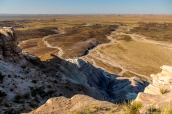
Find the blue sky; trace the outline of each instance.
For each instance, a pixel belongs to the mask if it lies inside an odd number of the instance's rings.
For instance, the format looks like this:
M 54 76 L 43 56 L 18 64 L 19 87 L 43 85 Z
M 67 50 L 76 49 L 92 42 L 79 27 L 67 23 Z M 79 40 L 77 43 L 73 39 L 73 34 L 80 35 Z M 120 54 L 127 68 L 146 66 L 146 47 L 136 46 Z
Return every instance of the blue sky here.
M 0 0 L 0 14 L 172 14 L 172 0 Z

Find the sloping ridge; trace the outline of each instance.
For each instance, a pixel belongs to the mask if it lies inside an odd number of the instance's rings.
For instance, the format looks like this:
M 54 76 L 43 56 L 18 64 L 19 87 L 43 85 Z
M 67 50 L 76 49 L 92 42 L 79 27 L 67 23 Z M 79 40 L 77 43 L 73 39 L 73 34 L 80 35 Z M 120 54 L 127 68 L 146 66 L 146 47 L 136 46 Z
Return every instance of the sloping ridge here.
M 135 77 L 130 78 L 120 77 L 116 75 L 110 74 L 103 70 L 95 67 L 91 64 L 81 59 L 82 58 L 64 60 L 54 55 L 51 55 L 55 58 L 49 60 L 40 62 L 38 58 L 29 54 L 25 54 L 21 53 L 22 59 L 28 64 L 24 64 L 16 61 L 12 61 L 8 60 L 12 55 L 5 57 L 8 58 L 0 60 L 0 95 L 2 104 L 9 103 L 7 108 L 7 105 L 2 105 L 0 108 L 2 112 L 10 113 L 27 112 L 31 110 L 31 108 L 36 108 L 44 103 L 48 99 L 52 97 L 63 96 L 69 98 L 77 94 L 87 95 L 96 99 L 109 101 L 114 103 L 118 103 L 122 102 L 126 100 L 131 100 L 136 98 L 139 92 L 143 92 L 148 83 L 139 79 Z M 78 103 L 82 104 L 82 98 L 87 99 L 91 98 L 87 97 L 78 96 Z M 14 37 L 13 36 L 14 31 L 11 35 L 7 35 L 7 37 L 2 37 L 6 39 Z M 16 55 L 19 56 L 19 51 Z M 88 105 L 91 103 L 87 101 Z M 70 108 L 66 111 L 70 111 Z M 61 99 L 66 99 L 65 97 Z M 111 104 L 106 103 L 108 104 L 107 106 Z M 23 103 L 23 105 L 20 104 Z

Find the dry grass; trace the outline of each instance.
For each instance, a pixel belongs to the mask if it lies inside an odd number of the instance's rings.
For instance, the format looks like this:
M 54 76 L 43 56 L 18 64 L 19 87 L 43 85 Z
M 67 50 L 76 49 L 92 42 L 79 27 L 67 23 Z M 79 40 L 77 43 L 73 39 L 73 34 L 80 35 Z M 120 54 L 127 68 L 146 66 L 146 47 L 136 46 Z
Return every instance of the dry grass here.
M 161 47 L 157 45 L 146 43 L 135 41 L 125 42 L 127 41 L 117 41 L 117 43 L 112 45 L 104 46 L 99 49 L 98 50 L 103 54 L 112 58 L 113 61 L 116 62 L 125 68 L 132 71 L 149 76 L 150 74 L 160 72 L 160 71 L 159 67 L 165 64 L 170 65 L 172 65 L 172 50 L 169 50 Z
M 71 111 L 71 114 L 102 114 L 100 113 L 105 114 L 121 114 L 121 111 L 123 113 L 124 112 L 123 107 L 120 106 L 122 105 L 115 105 L 112 107 L 113 106 L 109 107 L 105 107 L 94 105 L 96 106 L 92 106 L 84 107 L 82 109 Z
M 70 28 L 68 28 L 64 31 L 66 31 L 66 34 L 60 35 L 53 35 L 53 36 L 46 39 L 51 45 L 56 46 L 56 45 L 60 47 L 61 47 L 64 52 L 63 58 L 70 58 L 79 57 L 83 55 L 84 55 L 85 50 L 90 49 L 96 46 L 96 45 L 109 42 L 110 41 L 106 38 L 106 34 L 107 35 L 111 33 L 111 31 L 115 30 L 118 26 L 114 25 L 95 25 L 91 26 L 78 26 Z
M 6 17 L 0 18 L 0 21 L 7 20 L 25 20 L 23 21 L 28 22 L 30 20 L 34 21 L 41 20 L 41 21 L 52 20 L 52 22 L 53 22 L 55 18 L 56 22 L 76 22 L 74 23 L 83 22 L 89 22 L 87 21 L 103 23 L 114 22 L 144 22 L 142 21 L 149 22 L 172 22 L 171 17 L 172 19 L 172 15 L 29 15 L 31 16 L 26 16 L 10 17 Z
M 170 103 L 166 103 L 168 104 L 164 104 L 166 105 L 161 107 L 162 108 L 157 108 L 154 106 L 149 106 L 151 107 L 147 109 L 147 113 L 150 114 L 172 114 L 172 104 Z
M 18 41 L 29 40 L 29 39 L 38 38 L 43 38 L 43 37 L 51 34 L 55 34 L 57 33 L 51 30 L 55 30 L 59 28 L 55 27 L 45 27 L 43 28 L 33 28 L 29 29 L 21 30 L 16 29 L 16 32 L 18 36 Z
M 163 87 L 160 88 L 160 93 L 163 94 L 167 93 L 168 91 L 169 90 Z
M 89 58 L 89 59 L 87 59 L 83 57 L 85 59 L 89 61 L 90 58 L 92 60 L 94 60 L 95 64 L 99 67 L 110 73 L 115 74 L 117 74 L 121 72 L 123 70 L 120 68 L 116 67 L 109 65 L 111 64 L 105 63 L 102 61 L 98 59 L 94 58 L 93 57 L 88 55 L 87 57 Z
M 142 108 L 142 103 L 134 101 L 132 103 L 132 101 L 128 103 L 124 103 L 123 106 L 124 110 L 125 108 L 125 113 L 128 114 L 140 114 L 139 110 Z
M 130 33 L 136 33 L 142 35 L 147 36 L 148 39 L 159 41 L 172 41 L 171 36 L 172 38 L 172 33 L 171 35 L 172 29 L 172 23 L 143 23 L 145 24 L 140 24 L 140 26 L 139 27 L 135 27 L 132 29 L 131 29 Z
M 159 35 L 159 38 L 155 40 L 161 40 L 163 35 L 163 40 L 167 40 L 172 41 L 170 40 L 171 34 L 171 24 L 163 29 L 163 22 L 171 23 L 172 15 L 88 15 L 84 15 L 86 16 L 80 15 L 76 16 L 72 15 L 59 15 L 61 16 L 55 15 L 34 15 L 36 16 L 24 17 L 19 17 L 1 18 L 1 20 L 11 20 L 9 21 L 0 21 L 0 26 L 19 26 L 14 29 L 17 31 L 19 38 L 17 38 L 21 41 L 28 39 L 41 38 L 50 34 L 56 34 L 51 30 L 59 28 L 64 31 L 68 31 L 66 35 L 58 35 L 54 38 L 48 39 L 52 45 L 57 46 L 57 45 L 63 49 L 65 53 L 64 58 L 74 58 L 83 55 L 84 51 L 88 48 L 93 46 L 94 43 L 95 45 L 97 40 L 103 43 L 107 43 L 108 41 L 105 35 L 109 34 L 109 29 L 108 25 L 113 24 L 121 25 L 119 26 L 127 25 L 132 28 L 133 27 L 132 33 L 136 33 L 148 36 L 153 39 L 157 35 Z M 102 48 L 99 50 L 104 54 L 113 58 L 113 60 L 119 62 L 120 65 L 130 70 L 143 74 L 147 75 L 159 72 L 159 67 L 165 64 L 172 65 L 171 55 L 171 51 L 166 50 L 154 45 L 133 41 L 127 36 L 119 36 L 118 43 L 114 45 L 110 45 Z M 87 23 L 97 24 L 101 24 L 105 26 L 84 27 Z M 159 22 L 161 23 L 159 27 L 156 27 L 156 24 L 145 24 L 140 22 Z M 96 60 L 97 64 L 103 65 L 108 68 L 109 65 L 105 65 L 100 61 Z M 43 49 L 41 50 L 34 51 L 34 53 L 39 53 L 43 52 Z M 49 55 L 44 55 L 44 58 L 49 58 Z M 126 31 L 126 28 L 124 27 L 121 31 Z M 146 27 L 151 30 L 145 30 Z M 111 72 L 114 70 L 109 68 Z M 136 28 L 141 26 L 141 29 Z

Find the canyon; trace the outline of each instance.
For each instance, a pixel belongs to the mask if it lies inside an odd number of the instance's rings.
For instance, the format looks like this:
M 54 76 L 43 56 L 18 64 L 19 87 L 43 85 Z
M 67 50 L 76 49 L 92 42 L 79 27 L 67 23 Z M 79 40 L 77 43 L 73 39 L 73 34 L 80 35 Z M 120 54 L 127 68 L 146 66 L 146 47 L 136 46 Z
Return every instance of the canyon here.
M 154 40 L 147 36 L 137 33 L 132 33 L 137 27 L 131 23 L 127 24 L 116 23 L 104 24 L 91 24 L 85 23 L 66 28 L 61 27 L 51 28 L 53 27 L 35 30 L 35 32 L 42 31 L 47 34 L 42 36 L 42 32 L 36 39 L 29 34 L 30 28 L 21 28 L 4 27 L 0 29 L 0 38 L 1 42 L 0 47 L 0 100 L 1 105 L 0 109 L 2 113 L 55 113 L 59 114 L 59 112 L 69 114 L 74 113 L 84 113 L 88 112 L 97 114 L 102 113 L 126 113 L 125 108 L 119 104 L 132 101 L 141 102 L 143 105 L 139 113 L 146 113 L 151 106 L 155 106 L 157 108 L 163 108 L 167 103 L 171 103 L 171 95 L 172 85 L 171 80 L 172 69 L 171 71 L 172 61 L 171 44 L 167 41 Z M 150 23 L 143 23 L 139 26 L 155 26 Z M 26 29 L 28 36 L 23 34 Z M 170 24 L 166 27 L 170 29 L 171 25 Z M 160 26 L 165 26 L 161 22 Z

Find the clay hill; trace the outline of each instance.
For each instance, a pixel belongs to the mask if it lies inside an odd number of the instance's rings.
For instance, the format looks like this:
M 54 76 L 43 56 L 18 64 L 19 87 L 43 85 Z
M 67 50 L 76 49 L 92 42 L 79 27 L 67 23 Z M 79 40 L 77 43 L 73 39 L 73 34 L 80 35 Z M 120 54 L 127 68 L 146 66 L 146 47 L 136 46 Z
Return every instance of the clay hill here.
M 75 59 L 62 59 L 57 56 L 52 54 L 52 59 L 45 61 L 41 61 L 35 56 L 28 53 L 21 53 L 21 49 L 17 45 L 17 37 L 13 28 L 5 28 L 0 29 L 0 38 L 1 42 L 0 47 L 0 91 L 0 112 L 9 114 L 16 113 L 36 113 L 40 114 L 45 113 L 61 114 L 82 113 L 93 113 L 97 114 L 104 113 L 117 113 L 122 114 L 126 111 L 117 103 L 122 103 L 122 102 L 136 99 L 138 101 L 143 102 L 144 106 L 143 106 L 141 111 L 144 112 L 150 102 L 158 107 L 162 104 L 169 100 L 171 95 L 171 73 L 172 71 L 170 66 L 162 66 L 163 72 L 156 75 L 152 75 L 152 80 L 151 84 L 136 77 L 129 77 L 131 78 L 116 76 L 118 75 L 111 74 L 101 69 L 94 66 L 90 63 L 86 61 L 81 58 Z M 155 99 L 163 99 L 162 101 L 157 103 Z M 161 88 L 167 90 L 164 92 L 160 92 Z M 31 112 L 32 109 L 36 109 L 34 110 Z

